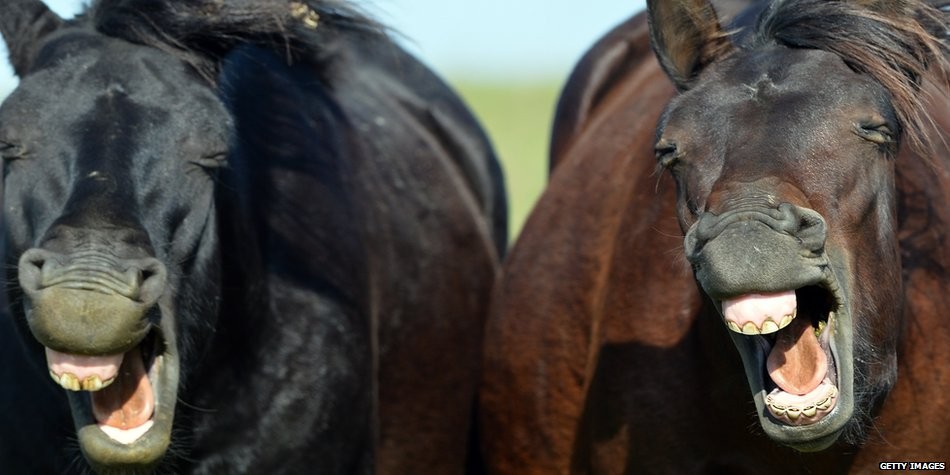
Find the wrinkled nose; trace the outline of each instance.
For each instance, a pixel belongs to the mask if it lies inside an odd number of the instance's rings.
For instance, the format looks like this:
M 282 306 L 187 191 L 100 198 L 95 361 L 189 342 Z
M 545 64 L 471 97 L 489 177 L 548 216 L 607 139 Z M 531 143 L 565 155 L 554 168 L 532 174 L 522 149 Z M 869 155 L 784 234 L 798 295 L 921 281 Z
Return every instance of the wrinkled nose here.
M 121 352 L 135 345 L 147 332 L 149 324 L 145 317 L 164 291 L 167 272 L 165 266 L 155 258 L 119 258 L 101 251 L 87 250 L 70 253 L 59 253 L 39 248 L 35 248 L 25 251 L 19 261 L 19 283 L 29 304 L 27 319 L 34 336 L 46 347 L 67 353 L 94 355 Z
M 707 242 L 719 236 L 731 226 L 752 223 L 760 224 L 775 232 L 788 235 L 798 240 L 802 249 L 818 253 L 823 249 L 826 237 L 826 221 L 816 211 L 787 203 L 783 203 L 774 209 L 769 208 L 739 209 L 716 215 L 712 213 L 704 213 L 686 235 L 686 250 L 688 255 L 701 251 Z
M 797 288 L 812 281 L 825 259 L 823 253 L 827 235 L 825 220 L 816 211 L 786 203 L 775 208 L 757 207 L 732 210 L 720 214 L 704 213 L 687 233 L 684 244 L 687 257 L 693 266 L 697 278 L 711 297 L 722 298 L 753 292 L 780 291 Z
M 35 293 L 49 287 L 58 286 L 99 292 L 105 294 L 117 294 L 146 306 L 152 306 L 164 290 L 166 271 L 164 264 L 154 258 L 121 259 L 100 252 L 90 251 L 78 252 L 70 254 L 61 254 L 37 248 L 26 250 L 19 262 L 19 277 L 21 288 L 28 294 Z

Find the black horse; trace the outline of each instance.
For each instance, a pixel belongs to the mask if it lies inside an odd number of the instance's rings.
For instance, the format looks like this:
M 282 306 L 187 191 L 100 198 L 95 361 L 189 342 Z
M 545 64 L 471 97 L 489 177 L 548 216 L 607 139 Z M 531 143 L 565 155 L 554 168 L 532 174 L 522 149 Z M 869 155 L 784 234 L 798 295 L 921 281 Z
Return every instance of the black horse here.
M 481 327 L 506 236 L 506 203 L 498 163 L 476 121 L 445 84 L 389 40 L 386 30 L 342 1 L 212 1 L 100 0 L 72 21 L 63 21 L 38 0 L 7 0 L 0 22 L 20 84 L 0 108 L 0 150 L 4 163 L 3 214 L 10 314 L 0 325 L 0 412 L 0 465 L 5 473 L 61 473 L 94 469 L 101 472 L 278 473 L 461 473 L 480 353 Z

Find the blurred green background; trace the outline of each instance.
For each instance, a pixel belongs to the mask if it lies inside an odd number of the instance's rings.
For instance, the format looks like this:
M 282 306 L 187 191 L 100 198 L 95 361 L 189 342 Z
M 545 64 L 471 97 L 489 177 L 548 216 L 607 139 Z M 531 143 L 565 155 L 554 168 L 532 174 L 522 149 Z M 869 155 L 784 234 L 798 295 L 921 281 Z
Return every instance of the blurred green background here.
M 463 97 L 478 118 L 490 137 L 504 169 L 509 203 L 509 241 L 513 243 L 527 216 L 547 182 L 549 139 L 556 102 L 562 86 L 560 79 L 506 82 L 455 80 L 449 75 L 448 80 Z

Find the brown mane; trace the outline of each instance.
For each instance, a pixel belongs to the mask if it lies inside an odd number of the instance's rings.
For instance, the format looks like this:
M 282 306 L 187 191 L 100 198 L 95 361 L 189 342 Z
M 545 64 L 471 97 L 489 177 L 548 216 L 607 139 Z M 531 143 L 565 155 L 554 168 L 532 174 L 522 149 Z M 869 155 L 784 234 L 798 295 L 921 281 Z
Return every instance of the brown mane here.
M 946 31 L 947 23 L 942 12 L 920 1 L 912 0 L 893 0 L 874 2 L 880 6 L 864 7 L 858 2 L 819 0 L 786 1 L 778 0 L 765 9 L 759 18 L 750 46 L 754 47 L 777 41 L 786 46 L 824 50 L 838 55 L 854 69 L 870 75 L 889 91 L 904 136 L 916 150 L 929 151 L 928 126 L 933 122 L 925 107 L 926 95 L 921 93 L 920 81 L 925 76 L 945 90 L 950 87 L 950 48 L 929 31 Z

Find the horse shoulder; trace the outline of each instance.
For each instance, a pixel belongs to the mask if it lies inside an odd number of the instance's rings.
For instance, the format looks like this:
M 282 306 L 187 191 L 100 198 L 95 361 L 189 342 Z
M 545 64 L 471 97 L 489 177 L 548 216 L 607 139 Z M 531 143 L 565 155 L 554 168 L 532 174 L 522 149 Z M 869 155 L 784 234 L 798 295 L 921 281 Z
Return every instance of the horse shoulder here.
M 645 254 L 672 261 L 666 250 L 679 246 L 676 226 L 669 200 L 657 200 L 652 125 L 673 90 L 654 61 L 637 74 L 660 79 L 647 85 L 652 101 L 636 101 L 635 85 L 618 84 L 609 104 L 597 109 L 589 120 L 599 126 L 580 129 L 574 138 L 576 146 L 566 150 L 546 189 L 527 222 L 505 265 L 504 285 L 497 289 L 486 333 L 486 356 L 481 394 L 487 457 L 492 467 L 508 467 L 500 473 L 562 472 L 572 465 L 571 455 L 578 440 L 576 423 L 584 414 L 586 395 L 598 364 L 599 350 L 606 338 L 627 338 L 624 322 L 635 318 L 628 311 L 625 315 L 613 299 L 624 291 L 609 286 L 610 276 L 623 268 L 646 269 L 644 262 L 626 262 L 618 257 L 633 248 L 639 249 L 638 259 L 646 259 Z M 640 121 L 650 123 L 631 131 L 618 127 Z M 537 394 L 539 382 L 557 389 Z M 671 182 L 663 180 L 663 193 L 672 192 Z M 688 273 L 679 272 L 682 282 L 692 284 Z M 676 269 L 675 262 L 666 262 L 658 268 Z M 636 282 L 648 293 L 649 281 Z M 504 427 L 529 428 L 512 432 Z M 654 327 L 643 331 L 663 331 Z

